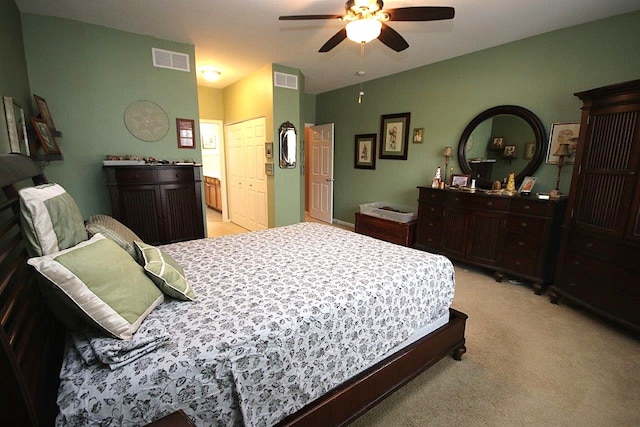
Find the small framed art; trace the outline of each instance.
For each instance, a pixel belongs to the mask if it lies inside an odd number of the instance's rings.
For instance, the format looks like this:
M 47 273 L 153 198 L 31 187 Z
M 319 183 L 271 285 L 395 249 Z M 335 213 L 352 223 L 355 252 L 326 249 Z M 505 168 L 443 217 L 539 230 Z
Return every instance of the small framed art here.
M 362 134 L 358 135 L 355 135 L 355 139 L 354 168 L 365 169 L 375 169 L 376 153 L 376 134 Z
M 491 142 L 489 148 L 491 150 L 501 151 L 503 150 L 505 146 L 503 137 L 495 137 Z
M 529 195 L 531 192 L 535 183 L 537 178 L 535 177 L 530 176 L 526 176 L 523 181 L 518 190 L 518 194 L 519 193 L 526 195 Z
M 410 113 L 402 113 L 398 114 L 381 115 L 380 145 L 380 150 L 379 159 L 393 159 L 406 160 L 408 152 L 408 144 L 410 120 Z
M 10 148 L 11 152 L 24 154 L 28 156 L 30 155 L 29 144 L 26 127 L 24 112 L 20 105 L 11 97 L 3 97 Z
M 525 143 L 525 159 L 531 159 L 534 157 L 536 149 L 536 142 L 534 141 L 530 141 Z
M 34 93 L 34 97 L 36 105 L 40 114 L 40 118 L 45 121 L 45 122 L 50 128 L 52 133 L 55 133 L 57 130 L 54 123 L 47 103 L 45 99 L 35 94 Z
M 178 148 L 188 148 L 195 149 L 195 121 L 191 119 L 176 118 L 176 124 L 178 143 Z
M 471 180 L 471 175 L 469 174 L 453 174 L 451 177 L 451 187 L 469 187 Z
M 270 159 L 274 158 L 273 157 L 273 142 L 265 142 L 265 158 Z
M 48 124 L 42 119 L 32 117 L 31 122 L 36 132 L 38 139 L 42 146 L 44 150 L 47 154 L 62 154 L 56 142 L 52 132 Z
M 415 143 L 422 143 L 423 141 L 424 132 L 424 128 L 414 128 L 413 133 L 413 138 L 412 142 Z
M 568 144 L 570 156 L 564 158 L 563 164 L 573 164 L 575 161 L 575 155 L 577 150 L 579 133 L 580 127 L 580 123 L 553 123 L 551 129 L 546 160 L 546 164 L 558 164 L 558 156 L 553 155 L 561 144 Z
M 517 156 L 517 149 L 516 145 L 505 145 L 503 151 L 502 157 L 504 158 L 511 159 L 515 159 Z

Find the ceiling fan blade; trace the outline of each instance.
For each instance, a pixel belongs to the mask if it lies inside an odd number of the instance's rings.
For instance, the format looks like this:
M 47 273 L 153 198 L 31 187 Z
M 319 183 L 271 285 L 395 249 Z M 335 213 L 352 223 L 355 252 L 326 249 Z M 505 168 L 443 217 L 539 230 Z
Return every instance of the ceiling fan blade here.
M 345 27 L 343 28 L 326 42 L 318 51 L 323 53 L 329 51 L 335 47 L 344 40 L 345 40 L 347 36 Z
M 382 23 L 382 27 L 380 35 L 378 37 L 379 40 L 386 45 L 397 52 L 403 51 L 410 46 L 405 39 L 396 31 L 384 23 Z
M 408 7 L 384 10 L 389 14 L 389 21 L 422 21 L 445 20 L 454 18 L 455 12 L 454 8 L 450 7 L 431 7 L 426 6 L 422 7 Z
M 335 14 L 337 15 L 298 15 L 284 16 L 280 16 L 279 19 L 284 21 L 289 20 L 306 20 L 329 19 L 338 19 L 343 18 L 344 15 L 339 15 Z

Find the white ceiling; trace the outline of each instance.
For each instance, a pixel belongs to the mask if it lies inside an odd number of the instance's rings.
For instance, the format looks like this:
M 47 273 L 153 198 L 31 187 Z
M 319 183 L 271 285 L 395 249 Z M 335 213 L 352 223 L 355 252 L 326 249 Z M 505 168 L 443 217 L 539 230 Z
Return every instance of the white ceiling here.
M 306 76 L 306 93 L 320 93 L 358 83 L 364 79 L 354 74 L 361 69 L 366 70 L 365 81 L 546 32 L 640 9 L 639 0 L 387 0 L 384 8 L 415 6 L 450 6 L 455 8 L 456 16 L 452 21 L 422 22 L 392 22 L 388 23 L 407 40 L 411 47 L 398 54 L 377 40 L 366 45 L 364 60 L 360 57 L 360 46 L 347 39 L 328 53 L 317 53 L 318 49 L 344 25 L 339 20 L 279 21 L 277 16 L 300 14 L 344 14 L 344 0 L 15 0 L 20 12 L 60 17 L 195 45 L 197 71 L 208 67 L 220 70 L 223 76 L 218 83 L 208 83 L 198 76 L 198 84 L 223 88 L 267 64 L 276 63 L 300 69 Z M 540 60 L 544 61 L 544 52 L 540 52 Z

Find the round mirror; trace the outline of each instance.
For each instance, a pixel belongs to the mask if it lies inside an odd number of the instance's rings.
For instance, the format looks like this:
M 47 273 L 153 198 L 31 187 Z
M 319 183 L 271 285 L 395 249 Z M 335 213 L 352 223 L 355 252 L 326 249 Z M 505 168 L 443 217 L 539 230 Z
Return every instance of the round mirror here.
M 489 189 L 494 181 L 504 181 L 512 171 L 515 175 L 516 185 L 520 184 L 525 176 L 533 175 L 542 162 L 546 147 L 546 138 L 543 124 L 535 114 L 524 108 L 517 106 L 506 105 L 491 108 L 481 113 L 473 119 L 465 129 L 461 137 L 458 148 L 458 160 L 463 174 L 470 174 L 472 179 L 476 180 L 476 187 Z

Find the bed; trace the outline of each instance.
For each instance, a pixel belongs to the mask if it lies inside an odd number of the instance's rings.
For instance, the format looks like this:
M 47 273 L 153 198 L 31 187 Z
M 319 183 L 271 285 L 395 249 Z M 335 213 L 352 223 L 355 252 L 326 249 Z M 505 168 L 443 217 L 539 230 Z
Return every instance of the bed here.
M 24 156 L 3 154 L 0 158 L 0 182 L 7 201 L 2 204 L 0 303 L 2 358 L 3 409 L 4 421 L 14 425 L 87 425 L 110 422 L 116 425 L 143 425 L 180 409 L 197 425 L 339 425 L 347 423 L 449 353 L 458 361 L 466 350 L 464 335 L 466 316 L 450 307 L 454 290 L 454 268 L 446 258 L 392 244 L 324 225 L 305 223 L 253 233 L 165 245 L 160 248 L 182 267 L 195 296 L 193 302 L 167 297 L 150 311 L 128 343 L 147 338 L 155 344 L 149 351 L 113 365 L 91 359 L 92 352 L 83 352 L 87 345 L 112 347 L 122 341 L 90 333 L 67 332 L 53 317 L 44 302 L 33 269 L 25 263 L 27 257 L 20 227 L 16 187 L 47 182 L 39 168 Z

